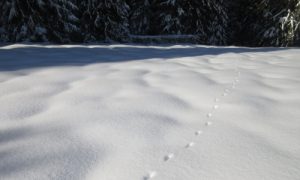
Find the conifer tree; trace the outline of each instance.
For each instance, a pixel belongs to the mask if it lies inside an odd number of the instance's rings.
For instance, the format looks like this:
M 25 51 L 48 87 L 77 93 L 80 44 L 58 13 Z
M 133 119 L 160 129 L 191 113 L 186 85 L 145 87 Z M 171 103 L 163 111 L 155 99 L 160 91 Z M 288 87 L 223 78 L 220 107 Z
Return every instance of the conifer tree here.
M 48 41 L 64 43 L 73 42 L 108 41 L 115 41 L 122 42 L 130 40 L 129 34 L 144 35 L 196 35 L 198 43 L 205 44 L 214 44 L 221 45 L 228 44 L 252 46 L 284 46 L 300 44 L 300 0 L 235 0 L 231 1 L 217 0 L 102 0 L 2 0 L 0 3 L 0 41 L 14 42 L 35 41 Z
M 99 29 L 103 27 L 98 27 L 96 24 L 96 17 L 98 16 L 98 12 L 97 11 L 100 4 L 101 0 L 89 0 L 81 1 L 83 0 L 78 0 L 77 3 L 80 8 L 80 18 L 81 26 L 80 24 L 81 32 L 83 37 L 83 41 L 86 42 L 94 41 L 99 40 L 103 40 L 104 38 L 102 31 L 102 29 L 100 33 Z
M 140 35 L 146 35 L 150 33 L 151 33 L 152 22 L 151 21 L 152 17 L 154 14 L 152 9 L 152 5 L 151 0 L 129 0 L 127 1 L 130 6 L 129 22 L 130 32 L 130 33 Z
M 287 46 L 289 45 L 293 45 L 298 39 L 299 41 L 300 23 L 300 1 L 298 0 L 288 0 L 286 10 L 285 8 L 286 14 L 279 20 L 281 27 L 281 33 L 282 31 L 281 37 L 281 41 L 285 44 L 282 44 Z
M 0 9 L 0 21 L 1 31 L 5 32 L 1 35 L 1 39 L 8 41 L 14 42 L 25 41 L 43 41 L 68 42 L 73 41 L 72 36 L 74 32 L 80 32 L 76 24 L 78 20 L 73 12 L 77 10 L 77 8 L 71 1 L 63 0 L 33 0 L 29 1 L 17 0 L 3 0 Z
M 236 30 L 238 39 L 242 42 L 242 45 L 259 46 L 285 46 L 289 45 L 293 43 L 297 37 L 297 32 L 299 29 L 299 0 L 238 0 L 237 3 L 241 10 L 237 15 L 238 17 L 235 22 L 239 28 L 234 29 Z
M 100 41 L 102 40 L 109 41 L 113 40 L 118 41 L 126 41 L 128 37 L 129 33 L 128 21 L 129 11 L 129 7 L 125 1 L 121 0 L 88 0 L 82 2 L 80 6 L 82 13 L 81 25 L 83 32 L 85 41 L 96 41 L 94 40 Z
M 165 34 L 194 34 L 198 35 L 200 43 L 211 44 L 226 44 L 227 38 L 226 40 L 227 17 L 226 11 L 222 1 L 214 0 L 203 1 L 193 0 L 188 1 L 182 0 L 164 0 L 162 1 L 158 1 L 157 8 L 160 14 L 156 16 L 159 23 L 160 21 L 159 29 L 156 31 Z
M 47 41 L 47 30 L 45 25 L 42 11 L 45 7 L 44 1 L 33 1 L 33 2 L 14 0 L 1 1 L 0 12 L 1 13 L 0 18 L 1 28 L 4 33 L 1 36 L 2 40 L 16 42 L 21 41 L 40 40 Z
M 79 20 L 77 16 L 79 10 L 77 6 L 70 0 L 51 0 L 49 1 L 43 0 L 48 3 L 46 3 L 46 13 L 49 15 L 45 15 L 48 33 L 50 39 L 59 42 L 68 42 L 81 41 L 80 37 L 80 33 Z M 40 1 L 42 0 L 37 0 Z

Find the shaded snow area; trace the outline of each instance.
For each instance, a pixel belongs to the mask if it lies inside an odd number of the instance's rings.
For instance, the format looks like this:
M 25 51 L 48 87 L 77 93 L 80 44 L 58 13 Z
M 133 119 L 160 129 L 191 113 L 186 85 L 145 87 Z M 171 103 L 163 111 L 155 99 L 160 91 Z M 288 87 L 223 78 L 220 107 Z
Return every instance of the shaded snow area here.
M 292 180 L 300 179 L 300 49 L 217 47 L 180 45 L 174 46 L 99 45 L 75 46 L 25 45 L 0 46 L 0 179 L 33 180 L 64 179 L 77 180 L 146 180 L 150 179 L 167 180 Z

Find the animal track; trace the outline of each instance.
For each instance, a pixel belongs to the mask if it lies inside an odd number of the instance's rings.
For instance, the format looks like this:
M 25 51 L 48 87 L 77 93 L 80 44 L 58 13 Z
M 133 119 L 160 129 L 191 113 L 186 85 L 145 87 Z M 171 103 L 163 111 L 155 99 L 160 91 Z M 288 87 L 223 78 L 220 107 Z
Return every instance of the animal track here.
M 173 158 L 174 156 L 174 154 L 172 153 L 169 154 L 164 157 L 165 162 L 166 161 L 167 161 Z
M 218 109 L 220 107 L 218 105 L 214 105 L 213 108 L 214 109 Z
M 188 148 L 192 147 L 196 144 L 193 142 L 188 143 L 185 147 Z
M 212 124 L 212 122 L 208 121 L 204 124 L 207 126 L 213 125 Z
M 199 136 L 198 135 L 202 134 L 202 131 L 198 130 L 200 131 L 196 131 L 195 134 L 195 135 Z
M 157 173 L 156 171 L 150 171 L 147 176 L 144 177 L 144 180 L 148 180 L 153 178 L 156 177 Z
M 241 72 L 237 70 L 239 69 L 238 68 L 236 64 L 236 69 L 234 70 L 237 74 L 236 73 L 236 77 L 234 77 L 234 80 L 231 85 L 231 88 L 226 88 L 222 94 L 223 98 L 224 97 L 232 93 L 231 89 L 232 90 L 236 88 L 236 84 L 240 81 L 239 79 Z M 157 172 L 155 171 L 150 171 L 147 176 L 144 177 L 144 180 L 148 180 L 154 178 L 157 174 Z M 163 157 L 165 162 L 171 160 L 169 159 L 173 159 L 175 157 L 174 153 L 170 153 Z M 219 106 L 217 103 L 221 101 L 220 100 L 219 98 L 215 98 L 214 101 L 217 104 L 215 104 L 211 107 L 215 110 L 216 110 L 220 107 Z M 192 141 L 185 145 L 186 150 L 187 149 L 193 147 L 195 144 L 196 143 Z M 194 135 L 197 136 L 201 135 L 203 132 L 200 130 L 196 130 L 198 131 L 195 131 Z M 212 116 L 213 115 L 212 112 L 210 112 L 206 114 L 206 117 L 210 119 Z M 208 121 L 203 125 L 207 126 L 211 126 L 212 125 L 212 121 Z
M 209 118 L 213 117 L 212 116 L 212 113 L 208 113 L 207 116 Z

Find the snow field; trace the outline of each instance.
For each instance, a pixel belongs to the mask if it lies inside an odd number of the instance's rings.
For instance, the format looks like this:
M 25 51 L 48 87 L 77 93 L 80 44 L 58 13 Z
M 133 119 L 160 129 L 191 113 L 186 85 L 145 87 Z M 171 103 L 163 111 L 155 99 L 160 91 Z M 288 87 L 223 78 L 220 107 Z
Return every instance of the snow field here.
M 300 97 L 299 92 L 300 62 L 298 58 L 300 51 L 296 49 L 217 47 L 180 45 L 174 46 L 98 45 L 81 46 L 77 45 L 16 45 L 0 47 L 0 179 L 37 179 L 138 180 L 155 179 L 162 180 L 203 179 L 212 180 L 219 179 L 238 180 L 269 179 L 276 180 L 289 179 L 293 180 L 300 177 L 300 121 Z

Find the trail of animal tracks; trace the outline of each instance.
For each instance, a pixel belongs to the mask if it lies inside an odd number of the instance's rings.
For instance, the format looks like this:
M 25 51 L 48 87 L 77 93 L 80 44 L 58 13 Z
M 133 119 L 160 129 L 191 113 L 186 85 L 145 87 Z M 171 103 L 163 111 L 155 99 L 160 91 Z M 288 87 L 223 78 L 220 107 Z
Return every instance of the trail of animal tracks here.
M 16 44 L 0 47 L 0 179 L 42 180 L 46 179 L 128 180 L 193 180 L 197 179 L 210 180 L 294 180 L 300 178 L 300 53 L 300 49 L 218 47 L 183 45 L 169 46 L 105 45 L 28 45 Z

